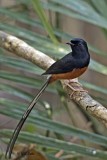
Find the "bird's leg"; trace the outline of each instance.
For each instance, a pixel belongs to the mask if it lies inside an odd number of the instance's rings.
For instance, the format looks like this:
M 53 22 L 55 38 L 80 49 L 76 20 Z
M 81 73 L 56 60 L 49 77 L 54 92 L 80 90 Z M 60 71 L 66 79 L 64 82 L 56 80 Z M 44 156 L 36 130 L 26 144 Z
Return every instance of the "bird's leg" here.
M 67 86 L 72 90 L 72 94 L 71 92 L 70 98 L 72 98 L 75 92 L 79 93 L 84 92 L 89 92 L 85 90 L 81 87 L 83 86 L 78 82 L 78 79 L 74 79 L 72 80 L 67 80 L 67 82 L 65 82 L 66 86 Z M 70 85 L 70 83 L 73 84 L 74 82 L 74 87 Z
M 76 94 L 76 92 L 80 94 L 82 93 L 80 92 L 87 92 L 83 89 L 76 89 L 73 87 L 68 83 L 66 84 L 72 91 L 72 93 L 70 95 L 70 99 L 72 99 L 75 92 Z

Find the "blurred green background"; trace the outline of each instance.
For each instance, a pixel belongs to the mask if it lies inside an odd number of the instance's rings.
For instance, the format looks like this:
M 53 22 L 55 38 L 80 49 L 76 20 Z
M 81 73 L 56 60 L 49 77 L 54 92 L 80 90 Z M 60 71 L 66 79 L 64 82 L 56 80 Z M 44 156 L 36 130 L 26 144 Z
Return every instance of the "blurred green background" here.
M 107 48 L 107 1 L 105 0 L 45 0 L 0 0 L 0 30 L 20 38 L 30 45 L 48 55 L 56 60 L 69 52 L 70 48 L 65 43 L 69 41 L 74 37 L 79 37 L 85 39 L 88 44 L 91 57 L 91 62 L 88 71 L 81 77 L 78 79 L 83 86 L 88 91 L 91 96 L 106 107 L 107 103 Z M 74 102 L 70 103 L 59 81 L 49 86 L 39 101 L 36 108 L 32 112 L 23 128 L 24 131 L 20 135 L 17 143 L 29 144 L 33 143 L 37 145 L 37 149 L 44 152 L 48 159 L 61 159 L 85 160 L 86 158 L 89 160 L 97 158 L 102 159 L 107 159 L 107 155 L 106 151 L 107 147 L 107 130 L 99 121 L 84 111 Z M 32 99 L 45 81 L 40 75 L 44 72 L 43 70 L 31 63 L 12 54 L 1 48 L 0 49 L 0 123 L 0 144 L 1 151 L 0 156 L 2 157 L 5 151 L 7 143 L 12 134 L 12 129 L 15 128 L 18 121 Z M 54 155 L 63 150 L 62 154 L 58 157 Z

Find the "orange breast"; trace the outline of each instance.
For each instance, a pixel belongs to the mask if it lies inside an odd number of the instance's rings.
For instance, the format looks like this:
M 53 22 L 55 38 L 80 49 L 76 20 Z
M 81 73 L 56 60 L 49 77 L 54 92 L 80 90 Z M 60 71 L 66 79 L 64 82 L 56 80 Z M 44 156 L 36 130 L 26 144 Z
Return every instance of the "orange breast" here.
M 73 79 L 78 77 L 84 73 L 86 71 L 87 67 L 86 67 L 79 69 L 75 69 L 70 72 L 58 74 L 53 74 L 50 79 L 50 83 L 56 81 L 56 80 L 67 79 Z

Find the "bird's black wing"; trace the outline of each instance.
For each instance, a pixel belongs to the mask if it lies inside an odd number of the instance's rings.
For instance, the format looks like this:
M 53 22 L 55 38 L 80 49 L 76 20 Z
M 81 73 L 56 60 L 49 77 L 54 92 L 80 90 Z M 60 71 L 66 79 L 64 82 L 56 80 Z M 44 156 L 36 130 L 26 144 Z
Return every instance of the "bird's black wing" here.
M 75 67 L 76 69 L 76 60 L 72 57 L 72 53 L 70 53 L 68 54 L 59 60 L 57 61 L 48 68 L 50 69 L 46 69 L 48 70 L 44 73 L 43 74 L 43 75 L 50 74 L 57 74 L 69 72 L 73 70 Z

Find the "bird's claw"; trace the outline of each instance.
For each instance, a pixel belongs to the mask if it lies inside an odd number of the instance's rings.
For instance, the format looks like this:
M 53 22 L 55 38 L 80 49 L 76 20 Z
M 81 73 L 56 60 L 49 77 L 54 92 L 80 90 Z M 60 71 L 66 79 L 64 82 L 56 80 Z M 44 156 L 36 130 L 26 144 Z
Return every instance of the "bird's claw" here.
M 78 88 L 75 88 L 68 83 L 66 84 L 72 91 L 72 93 L 70 95 L 70 99 L 72 99 L 74 94 L 74 93 L 78 93 L 78 95 L 81 95 L 81 92 L 83 92 L 87 93 L 88 91 L 83 89 L 82 87 L 81 89 L 81 84 L 77 82 L 71 82 L 73 83 L 77 83 L 78 84 Z M 75 87 L 77 87 L 76 85 Z

